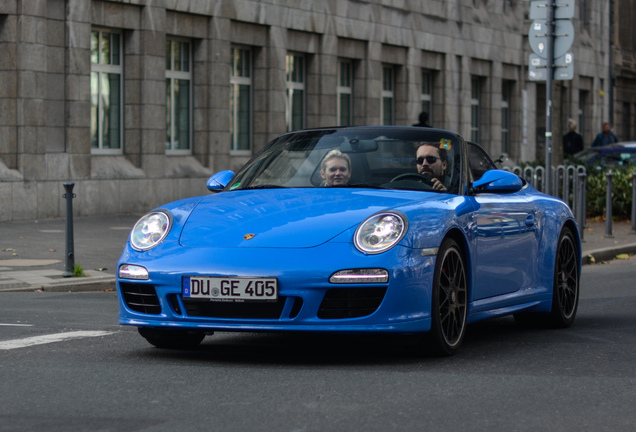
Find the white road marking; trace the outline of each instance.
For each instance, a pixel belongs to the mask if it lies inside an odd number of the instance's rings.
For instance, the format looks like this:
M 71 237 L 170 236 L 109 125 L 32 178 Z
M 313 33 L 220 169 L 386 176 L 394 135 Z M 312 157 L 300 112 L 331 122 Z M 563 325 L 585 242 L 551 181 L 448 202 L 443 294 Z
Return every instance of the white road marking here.
M 0 350 L 7 350 L 27 347 L 37 345 L 63 341 L 71 339 L 103 336 L 115 333 L 116 332 L 102 331 L 77 331 L 73 332 L 69 332 L 31 337 L 0 342 Z
M 26 327 L 33 326 L 33 324 L 16 324 L 4 323 L 0 323 L 0 326 L 11 326 L 22 327 Z

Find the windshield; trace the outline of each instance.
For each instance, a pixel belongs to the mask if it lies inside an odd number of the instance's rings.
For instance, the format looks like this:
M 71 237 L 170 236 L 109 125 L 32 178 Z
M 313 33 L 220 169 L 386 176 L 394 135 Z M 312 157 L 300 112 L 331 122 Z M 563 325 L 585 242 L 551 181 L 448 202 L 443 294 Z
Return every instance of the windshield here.
M 271 142 L 239 171 L 225 190 L 286 187 L 316 188 L 321 187 L 347 187 L 428 190 L 458 194 L 460 180 L 462 139 L 458 135 L 445 131 L 423 128 L 367 128 L 323 129 L 288 133 Z

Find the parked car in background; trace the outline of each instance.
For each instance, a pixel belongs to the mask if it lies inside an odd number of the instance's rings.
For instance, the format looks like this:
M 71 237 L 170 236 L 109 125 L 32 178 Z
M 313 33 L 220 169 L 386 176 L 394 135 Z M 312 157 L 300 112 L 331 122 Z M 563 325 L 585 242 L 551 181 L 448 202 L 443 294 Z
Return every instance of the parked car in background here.
M 461 345 L 468 323 L 511 314 L 520 322 L 567 328 L 574 320 L 578 304 L 581 252 L 577 223 L 565 202 L 540 193 L 517 175 L 498 169 L 483 149 L 453 132 L 429 128 L 371 126 L 315 129 L 290 132 L 271 141 L 236 173 L 224 171 L 212 176 L 207 184 L 212 194 L 169 203 L 143 216 L 133 229 L 118 264 L 119 324 L 135 326 L 149 343 L 161 348 L 191 348 L 216 331 L 273 331 L 418 335 L 422 346 L 444 356 L 455 353 Z
M 585 165 L 591 166 L 599 170 L 607 168 L 614 168 L 628 165 L 636 161 L 636 142 L 621 142 L 601 147 L 596 147 L 583 150 L 575 154 L 570 161 L 574 163 L 579 163 Z

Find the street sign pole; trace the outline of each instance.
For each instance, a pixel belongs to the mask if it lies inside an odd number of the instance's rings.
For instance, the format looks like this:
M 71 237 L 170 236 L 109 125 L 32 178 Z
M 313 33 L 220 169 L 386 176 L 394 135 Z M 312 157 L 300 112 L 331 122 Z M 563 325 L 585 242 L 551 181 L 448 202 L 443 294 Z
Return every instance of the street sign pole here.
M 545 166 L 544 193 L 552 196 L 552 110 L 553 100 L 552 89 L 554 80 L 573 80 L 573 54 L 566 51 L 571 47 L 574 36 L 574 28 L 570 20 L 574 15 L 575 7 L 574 0 L 529 0 L 531 4 L 530 11 L 530 18 L 534 19 L 529 32 L 529 42 L 534 53 L 529 56 L 529 79 L 536 81 L 546 81 L 546 120 L 545 143 Z
M 551 196 L 552 164 L 552 95 L 554 43 L 554 0 L 548 0 L 546 22 L 547 36 L 546 40 L 547 50 L 546 66 L 547 70 L 546 77 L 546 121 L 545 144 L 545 184 L 544 193 Z

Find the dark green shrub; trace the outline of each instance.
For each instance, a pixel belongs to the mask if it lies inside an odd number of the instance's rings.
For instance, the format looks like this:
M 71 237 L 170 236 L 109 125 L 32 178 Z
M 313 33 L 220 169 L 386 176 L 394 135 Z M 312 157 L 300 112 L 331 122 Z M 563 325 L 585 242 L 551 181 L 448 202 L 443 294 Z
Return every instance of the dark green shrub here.
M 611 170 L 613 174 L 612 181 L 612 205 L 613 219 L 618 220 L 628 219 L 631 217 L 632 195 L 632 173 L 636 172 L 636 165 L 629 165 L 624 167 L 614 168 Z M 586 200 L 588 217 L 603 217 L 605 213 L 607 186 L 607 181 L 606 174 L 610 169 L 598 170 L 593 167 L 587 167 L 587 198 Z

